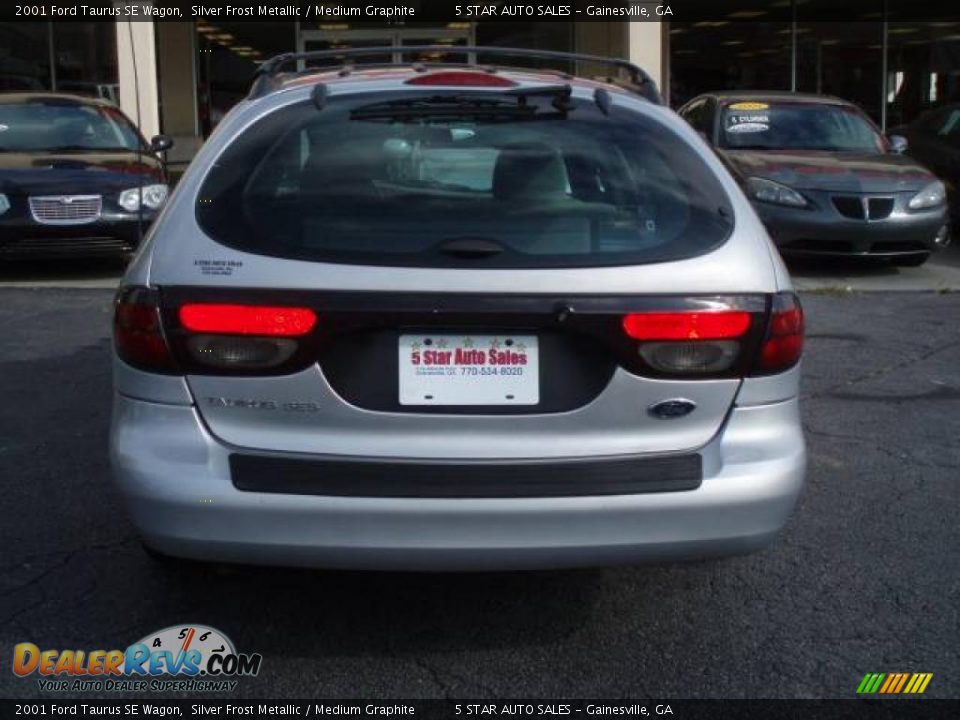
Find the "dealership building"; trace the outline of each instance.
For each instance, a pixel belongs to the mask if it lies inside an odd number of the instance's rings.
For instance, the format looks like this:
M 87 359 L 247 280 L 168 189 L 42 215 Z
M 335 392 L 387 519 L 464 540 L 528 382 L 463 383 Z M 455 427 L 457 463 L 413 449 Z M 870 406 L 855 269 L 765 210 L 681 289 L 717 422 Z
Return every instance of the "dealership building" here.
M 259 62 L 279 53 L 367 46 L 383 47 L 383 55 L 369 58 L 376 63 L 400 58 L 405 45 L 442 45 L 450 49 L 429 59 L 457 58 L 457 46 L 507 46 L 566 51 L 626 58 L 644 67 L 659 83 L 671 105 L 677 106 L 700 92 L 725 89 L 773 89 L 834 94 L 855 102 L 886 130 L 908 122 L 929 108 L 960 101 L 960 15 L 945 2 L 944 19 L 909 20 L 917 5 L 906 0 L 680 0 L 674 3 L 674 15 L 687 15 L 687 20 L 627 22 L 621 20 L 565 21 L 476 21 L 426 22 L 415 19 L 372 20 L 341 17 L 308 22 L 291 18 L 255 22 L 213 17 L 196 21 L 29 21 L 0 23 L 0 92 L 52 91 L 103 96 L 113 100 L 138 121 L 147 137 L 162 131 L 178 141 L 170 160 L 182 163 L 189 159 L 225 111 L 244 96 Z M 663 3 L 635 3 L 653 8 Z

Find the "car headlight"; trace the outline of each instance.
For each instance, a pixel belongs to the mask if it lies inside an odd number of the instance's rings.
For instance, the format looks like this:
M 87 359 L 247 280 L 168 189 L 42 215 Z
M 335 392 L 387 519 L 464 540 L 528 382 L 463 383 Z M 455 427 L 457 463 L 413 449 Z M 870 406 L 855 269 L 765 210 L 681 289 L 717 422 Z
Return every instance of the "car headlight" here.
M 937 180 L 928 184 L 909 200 L 908 207 L 913 210 L 925 209 L 942 205 L 946 199 L 946 191 L 945 186 L 941 181 Z
M 753 199 L 764 202 L 793 207 L 804 207 L 808 204 L 806 199 L 798 192 L 787 186 L 764 178 L 750 177 L 747 181 L 747 188 L 750 195 Z
M 140 209 L 142 196 L 142 207 L 155 210 L 160 208 L 164 203 L 168 194 L 168 186 L 164 184 L 152 184 L 141 187 L 127 189 L 120 193 L 118 201 L 119 205 L 129 212 L 135 212 Z
M 4 194 L 0 193 L 0 215 L 4 214 L 9 210 L 11 206 L 8 197 Z

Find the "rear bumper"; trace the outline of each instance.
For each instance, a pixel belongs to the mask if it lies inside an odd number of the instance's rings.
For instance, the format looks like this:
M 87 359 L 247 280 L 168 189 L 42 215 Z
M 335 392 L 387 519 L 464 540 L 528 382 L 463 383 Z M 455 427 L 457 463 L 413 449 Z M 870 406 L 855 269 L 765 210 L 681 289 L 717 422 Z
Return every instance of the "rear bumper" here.
M 914 212 L 896 212 L 886 219 L 874 221 L 857 220 L 846 218 L 829 208 L 801 209 L 774 206 L 766 203 L 754 203 L 757 212 L 782 254 L 796 256 L 819 256 L 823 255 L 893 257 L 932 253 L 938 250 L 937 235 L 948 222 L 946 209 Z
M 192 407 L 157 404 L 117 395 L 111 432 L 111 456 L 115 480 L 126 500 L 133 522 L 148 544 L 163 553 L 205 560 L 346 568 L 446 570 L 567 567 L 706 557 L 751 551 L 767 545 L 786 522 L 803 484 L 805 451 L 796 400 L 733 410 L 722 432 L 700 451 L 703 467 L 702 482 L 696 490 L 554 497 L 343 497 L 242 491 L 233 485 L 229 457 L 233 450 L 209 435 Z

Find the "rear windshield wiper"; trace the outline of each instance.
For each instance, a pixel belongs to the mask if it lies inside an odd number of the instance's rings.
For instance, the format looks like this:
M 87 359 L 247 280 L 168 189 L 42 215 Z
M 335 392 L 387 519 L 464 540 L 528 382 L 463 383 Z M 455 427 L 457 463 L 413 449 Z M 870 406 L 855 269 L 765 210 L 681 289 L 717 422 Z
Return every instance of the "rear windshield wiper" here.
M 469 117 L 482 117 L 486 119 L 498 116 L 514 119 L 530 117 L 536 114 L 536 108 L 496 99 L 453 96 L 455 97 L 437 97 L 396 100 L 355 108 L 351 113 L 351 119 L 360 120 L 387 119 L 404 119 L 450 117 L 460 118 Z

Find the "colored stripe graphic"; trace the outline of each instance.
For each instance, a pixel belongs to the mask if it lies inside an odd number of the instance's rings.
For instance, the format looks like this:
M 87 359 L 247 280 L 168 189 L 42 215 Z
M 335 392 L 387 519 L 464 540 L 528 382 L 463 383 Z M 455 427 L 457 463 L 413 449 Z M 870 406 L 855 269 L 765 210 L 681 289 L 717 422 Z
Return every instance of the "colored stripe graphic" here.
M 857 693 L 862 694 L 871 694 L 875 693 L 886 676 L 884 673 L 867 673 L 864 677 L 860 685 L 857 690 Z
M 856 690 L 857 694 L 923 694 L 932 679 L 932 673 L 866 673 Z
M 932 673 L 914 673 L 904 690 L 904 693 L 913 694 L 921 694 L 925 691 L 927 686 L 932 678 Z
M 910 674 L 906 673 L 902 673 L 901 678 L 892 692 L 896 693 L 900 693 L 908 678 Z

